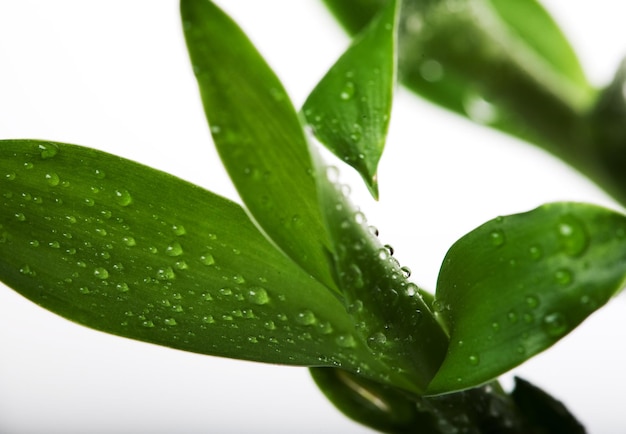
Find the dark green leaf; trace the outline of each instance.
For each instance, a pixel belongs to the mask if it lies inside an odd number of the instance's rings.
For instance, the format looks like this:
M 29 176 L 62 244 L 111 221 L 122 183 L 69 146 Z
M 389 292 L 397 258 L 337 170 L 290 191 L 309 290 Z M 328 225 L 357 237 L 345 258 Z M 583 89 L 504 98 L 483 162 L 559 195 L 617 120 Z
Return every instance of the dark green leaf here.
M 450 332 L 450 344 L 443 365 L 428 389 L 433 394 L 467 388 L 486 382 L 549 347 L 572 330 L 589 315 L 608 301 L 623 285 L 626 275 L 626 216 L 592 205 L 573 203 L 555 203 L 542 206 L 530 212 L 497 218 L 484 224 L 457 241 L 446 255 L 439 275 L 435 308 Z
M 298 117 L 281 83 L 239 27 L 214 4 L 206 0 L 182 0 L 181 11 L 186 41 L 215 144 L 235 186 L 253 217 L 273 241 L 290 257 L 329 288 L 337 290 L 331 277 L 326 251 L 329 244 L 319 211 L 315 183 L 306 140 Z
M 365 345 L 352 338 L 355 332 L 353 323 L 338 299 L 269 243 L 238 205 L 169 175 L 102 152 L 60 143 L 15 140 L 0 142 L 0 279 L 34 302 L 66 318 L 105 332 L 193 352 L 259 361 L 312 366 L 341 366 L 350 370 L 376 370 L 378 366 Z
M 515 387 L 511 395 L 519 409 L 521 410 L 525 418 L 533 428 L 531 433 L 544 434 L 584 434 L 586 431 L 580 423 L 567 409 L 563 404 L 538 387 L 525 380 L 515 377 Z
M 446 351 L 447 337 L 426 303 L 422 298 L 418 287 L 407 279 L 408 270 L 400 266 L 389 246 L 383 246 L 367 225 L 364 214 L 354 209 L 347 199 L 340 194 L 341 187 L 331 181 L 336 175 L 336 168 L 330 167 L 329 172 L 330 180 L 320 174 L 318 181 L 321 205 L 333 245 L 335 272 L 337 280 L 344 293 L 348 311 L 353 317 L 357 327 L 359 339 L 367 344 L 383 363 L 390 367 L 391 378 L 384 381 L 417 393 L 423 392 L 440 365 Z
M 396 78 L 396 58 L 397 28 L 399 1 L 391 0 L 376 18 L 357 36 L 352 44 L 322 79 L 306 100 L 303 109 L 303 113 L 315 136 L 336 155 L 359 172 L 374 197 L 378 199 L 377 169 L 385 144 Z
M 317 385 L 328 399 L 343 413 L 351 419 L 381 432 L 390 433 L 415 433 L 417 428 L 429 433 L 434 433 L 435 422 L 433 418 L 421 416 L 418 411 L 415 401 L 409 398 L 405 393 L 395 388 L 384 385 L 340 369 L 326 368 L 311 368 L 310 372 Z

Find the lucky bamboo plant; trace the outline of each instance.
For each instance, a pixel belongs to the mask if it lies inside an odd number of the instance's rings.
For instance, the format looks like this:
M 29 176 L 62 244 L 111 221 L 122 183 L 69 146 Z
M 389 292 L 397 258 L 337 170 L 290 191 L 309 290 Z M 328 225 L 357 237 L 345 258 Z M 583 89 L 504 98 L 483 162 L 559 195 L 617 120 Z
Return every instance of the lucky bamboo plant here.
M 378 165 L 385 143 L 396 81 L 441 105 L 545 148 L 591 178 L 621 202 L 625 196 L 620 167 L 624 102 L 621 72 L 610 87 L 598 92 L 587 83 L 568 44 L 544 10 L 532 0 L 513 4 L 501 1 L 362 1 L 356 14 L 353 2 L 325 2 L 355 39 L 296 112 L 281 82 L 240 28 L 214 4 L 205 0 L 181 1 L 182 27 L 214 143 L 243 203 L 243 207 L 169 175 L 93 149 L 49 141 L 14 139 L 1 142 L 0 279 L 27 298 L 68 319 L 109 333 L 197 353 L 309 367 L 318 386 L 337 407 L 355 421 L 385 432 L 582 432 L 583 428 L 560 403 L 529 383 L 519 380 L 512 392 L 505 392 L 494 379 L 555 343 L 621 289 L 624 280 L 626 219 L 621 213 L 593 205 L 570 202 L 553 203 L 519 214 L 494 218 L 453 243 L 443 262 L 434 295 L 413 283 L 407 264 L 397 262 L 393 249 L 351 201 L 335 167 L 326 163 L 316 139 L 360 174 L 372 196 L 379 197 Z M 539 27 L 544 38 L 533 37 Z

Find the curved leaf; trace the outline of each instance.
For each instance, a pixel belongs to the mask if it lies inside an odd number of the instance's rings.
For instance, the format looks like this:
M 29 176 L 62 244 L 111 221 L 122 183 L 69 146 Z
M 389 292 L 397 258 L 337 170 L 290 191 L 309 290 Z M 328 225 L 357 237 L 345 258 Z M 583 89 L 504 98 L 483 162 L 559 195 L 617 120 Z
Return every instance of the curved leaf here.
M 378 199 L 377 169 L 384 147 L 388 128 L 396 77 L 396 54 L 399 1 L 391 0 L 374 20 L 357 36 L 352 44 L 322 79 L 308 97 L 303 107 L 303 113 L 315 136 L 336 155 L 359 172 L 373 196 Z
M 232 20 L 209 0 L 181 0 L 181 12 L 185 36 L 190 57 L 198 83 L 206 115 L 210 123 L 212 136 L 221 158 L 246 206 L 256 221 L 276 244 L 290 257 L 331 289 L 337 290 L 331 277 L 327 254 L 328 241 L 318 208 L 316 188 L 305 136 L 298 117 L 281 83 L 243 32 Z
M 405 393 L 395 388 L 378 383 L 340 369 L 328 368 L 311 368 L 310 372 L 315 382 L 327 398 L 345 415 L 355 421 L 381 432 L 390 433 L 414 433 L 419 428 L 424 432 L 435 433 L 435 419 L 429 415 L 422 415 L 417 409 L 416 402 L 408 397 Z
M 417 94 L 461 115 L 537 144 L 577 167 L 587 168 L 586 157 L 576 154 L 584 147 L 587 132 L 582 118 L 595 97 L 595 91 L 585 78 L 579 63 L 571 47 L 554 21 L 535 0 L 474 0 L 456 3 L 452 8 L 447 1 L 405 0 L 400 14 L 398 58 L 399 78 L 402 83 Z M 371 0 L 324 0 L 344 26 L 353 32 L 365 27 L 368 18 L 382 2 Z M 355 14 L 350 12 L 362 6 L 366 12 Z
M 291 365 L 336 366 L 369 372 L 378 368 L 367 347 L 351 338 L 355 331 L 351 319 L 338 299 L 269 243 L 238 205 L 169 175 L 99 151 L 58 143 L 23 140 L 0 141 L 0 279 L 34 302 L 64 317 L 95 329 L 122 336 L 198 353 Z
M 444 363 L 427 390 L 433 394 L 468 388 L 488 381 L 549 347 L 572 330 L 589 315 L 604 304 L 623 286 L 626 276 L 626 216 L 597 206 L 575 203 L 555 203 L 542 206 L 530 212 L 497 218 L 484 224 L 463 237 L 451 247 L 445 258 L 439 275 L 435 306 L 450 335 L 450 343 Z
M 423 392 L 442 362 L 447 346 L 447 337 L 423 298 L 420 289 L 408 280 L 409 269 L 403 268 L 393 256 L 393 250 L 388 246 L 383 246 L 375 234 L 369 229 L 364 214 L 355 210 L 347 198 L 340 193 L 341 188 L 334 180 L 336 168 L 329 167 L 330 180 L 320 174 L 318 178 L 321 206 L 333 244 L 333 255 L 336 278 L 344 294 L 348 312 L 352 315 L 357 326 L 357 337 L 369 346 L 379 359 L 390 367 L 390 380 L 384 381 L 417 393 Z

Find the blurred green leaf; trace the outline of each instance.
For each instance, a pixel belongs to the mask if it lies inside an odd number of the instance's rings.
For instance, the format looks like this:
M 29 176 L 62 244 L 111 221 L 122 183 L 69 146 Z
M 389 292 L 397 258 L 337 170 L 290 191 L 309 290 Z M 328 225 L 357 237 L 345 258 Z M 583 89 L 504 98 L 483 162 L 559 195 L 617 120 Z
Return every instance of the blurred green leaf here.
M 336 167 L 328 167 L 327 174 L 319 173 L 318 180 L 321 206 L 332 242 L 336 278 L 344 294 L 347 310 L 352 316 L 357 327 L 358 338 L 369 346 L 379 360 L 389 366 L 390 378 L 373 378 L 380 382 L 394 385 L 416 393 L 423 392 L 441 364 L 447 347 L 447 337 L 422 297 L 420 289 L 408 280 L 409 270 L 401 266 L 393 256 L 393 249 L 388 246 L 383 246 L 369 226 L 363 213 L 355 209 L 341 192 L 342 188 L 335 179 L 338 175 Z
M 396 79 L 396 60 L 397 28 L 399 1 L 391 0 L 375 19 L 356 37 L 352 44 L 322 79 L 308 97 L 303 107 L 303 113 L 315 136 L 336 155 L 359 172 L 373 196 L 378 199 L 377 169 L 384 147 L 388 128 Z
M 269 243 L 238 205 L 169 175 L 102 152 L 65 144 L 24 140 L 0 141 L 0 279 L 23 295 L 41 306 L 75 322 L 113 334 L 198 353 L 267 362 L 311 366 L 340 366 L 352 371 L 380 369 L 364 343 L 352 339 L 355 326 L 338 299 Z
M 626 216 L 597 206 L 574 203 L 555 203 L 542 206 L 530 212 L 497 218 L 484 224 L 463 237 L 452 246 L 445 257 L 439 276 L 434 308 L 449 331 L 450 341 L 446 358 L 427 391 L 434 394 L 467 388 L 486 382 L 548 348 L 572 330 L 589 315 L 604 304 L 623 286 L 626 276 Z
M 223 162 L 246 206 L 254 218 L 271 239 L 290 257 L 329 288 L 338 291 L 331 276 L 327 253 L 329 243 L 318 207 L 315 182 L 306 140 L 297 114 L 279 80 L 240 28 L 209 0 L 182 0 L 181 12 L 187 45 L 213 138 Z
M 586 431 L 582 424 L 571 414 L 563 404 L 538 387 L 525 380 L 515 377 L 515 387 L 511 395 L 516 404 L 532 427 L 532 433 L 541 434 L 584 434 Z

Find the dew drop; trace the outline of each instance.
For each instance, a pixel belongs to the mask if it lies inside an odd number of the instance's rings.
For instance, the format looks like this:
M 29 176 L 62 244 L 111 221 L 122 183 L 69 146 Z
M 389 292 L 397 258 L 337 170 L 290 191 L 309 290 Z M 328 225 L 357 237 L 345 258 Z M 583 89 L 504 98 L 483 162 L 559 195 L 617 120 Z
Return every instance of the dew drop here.
M 516 312 L 514 311 L 510 311 L 507 315 L 507 317 L 508 321 L 512 324 L 514 324 L 518 322 L 518 316 Z
M 210 125 L 210 130 L 213 135 L 218 134 L 221 132 L 221 127 L 217 125 L 212 125 L 211 127 Z
M 563 314 L 558 312 L 554 312 L 545 316 L 543 320 L 543 326 L 545 331 L 549 336 L 554 337 L 559 337 L 566 333 L 567 329 L 567 322 Z
M 536 296 L 530 295 L 525 298 L 526 304 L 529 308 L 534 309 L 538 307 L 539 305 L 539 300 Z
M 209 253 L 206 253 L 200 256 L 200 262 L 203 264 L 208 266 L 213 265 L 215 264 L 215 260 L 213 256 Z
M 26 217 L 23 213 L 19 212 L 17 213 L 15 213 L 14 216 L 18 221 L 22 222 L 26 221 Z
M 34 274 L 29 265 L 25 264 L 26 265 L 22 265 L 19 269 L 19 272 L 24 275 L 29 276 L 33 276 Z
M 136 240 L 131 236 L 124 236 L 122 239 L 122 241 L 126 246 L 131 247 L 136 246 Z
M 478 354 L 473 354 L 468 357 L 468 362 L 471 366 L 475 366 L 479 365 L 480 361 Z
M 408 283 L 408 285 L 406 287 L 406 295 L 410 297 L 414 297 L 415 295 L 419 294 L 419 289 L 417 285 L 413 283 Z
M 356 345 L 356 341 L 352 335 L 347 334 L 344 334 L 337 336 L 335 340 L 338 345 L 343 348 L 354 348 Z
M 183 249 L 180 243 L 176 242 L 173 242 L 168 245 L 165 250 L 166 255 L 167 255 L 171 257 L 175 257 L 179 256 L 183 254 Z
M 5 174 L 5 179 L 8 181 L 12 181 L 16 179 L 16 173 L 14 172 L 10 172 Z
M 56 173 L 52 172 L 50 173 L 46 173 L 44 177 L 46 181 L 46 183 L 50 186 L 55 186 L 59 185 L 60 181 L 59 177 Z
M 152 328 L 154 327 L 154 323 L 152 321 L 148 320 L 144 320 L 142 323 L 142 326 L 148 328 Z
M 116 289 L 121 292 L 128 292 L 130 288 L 129 287 L 127 283 L 123 282 L 122 283 L 118 283 L 116 286 Z
M 555 272 L 555 278 L 556 282 L 562 285 L 567 285 L 571 283 L 572 279 L 572 274 L 569 270 L 565 269 L 560 269 Z
M 252 303 L 258 305 L 264 305 L 270 302 L 270 298 L 267 292 L 264 288 L 260 287 L 253 287 L 248 289 L 247 296 L 247 300 Z
M 408 279 L 411 275 L 411 270 L 410 268 L 406 266 L 402 266 L 401 269 L 400 269 L 404 277 Z
M 173 318 L 167 318 L 164 320 L 164 324 L 169 326 L 173 326 L 177 325 L 177 323 L 175 319 Z
M 132 197 L 130 193 L 125 189 L 118 189 L 114 191 L 115 199 L 115 200 L 118 205 L 125 207 L 131 204 L 132 202 Z
M 215 320 L 213 316 L 211 315 L 207 315 L 202 318 L 202 320 L 204 323 L 211 324 L 215 323 Z
M 491 243 L 493 246 L 497 247 L 501 246 L 505 244 L 505 236 L 503 231 L 499 230 L 494 230 L 489 235 Z
M 172 224 L 172 229 L 173 233 L 177 236 L 182 236 L 186 234 L 186 230 L 183 225 L 178 225 L 174 224 L 173 226 Z
M 347 101 L 353 98 L 355 91 L 355 86 L 353 82 L 351 81 L 347 81 L 341 91 L 340 96 L 341 100 Z
M 589 240 L 583 223 L 576 218 L 570 215 L 565 215 L 560 218 L 557 227 L 561 249 L 569 256 L 578 256 L 586 250 Z
M 170 267 L 162 267 L 157 270 L 157 274 L 156 276 L 158 280 L 174 280 L 176 276 L 174 270 Z
M 99 268 L 95 268 L 93 273 L 95 278 L 102 280 L 106 280 L 109 276 L 109 271 L 102 267 L 97 267 Z
M 58 154 L 59 150 L 59 146 L 53 143 L 41 143 L 38 145 L 38 149 L 40 153 L 40 157 L 43 159 L 50 159 L 54 157 Z
M 272 320 L 269 320 L 264 323 L 264 325 L 265 329 L 270 330 L 274 330 L 276 329 L 276 325 L 275 324 Z
M 107 233 L 106 229 L 102 228 L 96 228 L 95 230 L 96 234 L 100 235 L 101 236 L 106 236 L 107 234 Z
M 307 326 L 314 325 L 317 321 L 315 314 L 311 311 L 307 309 L 302 311 L 297 314 L 295 319 L 298 324 Z

